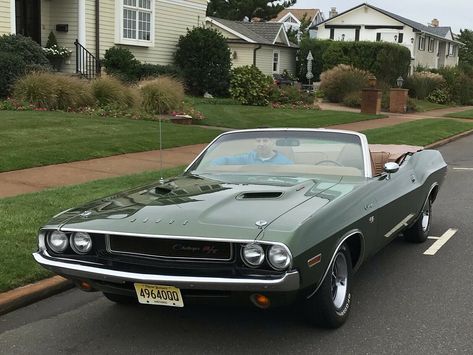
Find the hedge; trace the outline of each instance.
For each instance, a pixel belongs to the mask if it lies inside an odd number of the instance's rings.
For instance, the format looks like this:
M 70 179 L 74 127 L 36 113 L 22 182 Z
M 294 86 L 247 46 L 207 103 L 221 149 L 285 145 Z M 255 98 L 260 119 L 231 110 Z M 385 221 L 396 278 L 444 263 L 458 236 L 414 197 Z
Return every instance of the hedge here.
M 411 60 L 411 56 L 410 52 L 406 47 L 397 44 L 384 42 L 350 41 L 340 41 L 309 39 L 303 39 L 300 44 L 297 64 L 298 76 L 302 81 L 306 81 L 307 65 L 307 56 L 310 49 L 314 58 L 312 69 L 314 76 L 314 80 L 318 81 L 320 74 L 324 71 L 332 68 L 339 64 L 347 64 L 371 72 L 376 76 L 378 80 L 393 84 L 399 76 L 407 77 Z

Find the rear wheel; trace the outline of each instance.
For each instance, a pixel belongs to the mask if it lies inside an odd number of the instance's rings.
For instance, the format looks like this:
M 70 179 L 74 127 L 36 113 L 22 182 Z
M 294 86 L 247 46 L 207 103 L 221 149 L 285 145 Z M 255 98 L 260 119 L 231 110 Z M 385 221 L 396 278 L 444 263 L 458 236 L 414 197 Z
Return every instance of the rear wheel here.
M 103 295 L 109 300 L 116 303 L 121 304 L 136 304 L 138 303 L 136 297 L 126 296 L 124 295 L 111 293 L 103 292 Z
M 421 243 L 426 241 L 431 228 L 432 208 L 432 202 L 430 196 L 423 207 L 422 211 L 419 216 L 415 223 L 408 229 L 404 233 L 405 239 L 410 242 L 417 243 Z
M 337 328 L 344 324 L 348 316 L 351 305 L 351 288 L 352 266 L 351 256 L 348 247 L 344 243 L 337 252 L 327 274 L 320 287 L 314 296 L 307 301 L 307 307 L 306 311 L 309 316 L 309 320 L 317 325 L 332 328 Z

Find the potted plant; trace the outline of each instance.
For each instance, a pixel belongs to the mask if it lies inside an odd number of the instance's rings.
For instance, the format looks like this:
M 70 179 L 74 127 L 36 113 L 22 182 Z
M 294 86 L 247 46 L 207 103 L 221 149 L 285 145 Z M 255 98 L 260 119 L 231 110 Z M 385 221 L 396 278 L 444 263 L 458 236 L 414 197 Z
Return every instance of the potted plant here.
M 61 69 L 65 59 L 69 57 L 72 53 L 72 51 L 65 47 L 61 47 L 58 45 L 56 37 L 52 31 L 51 31 L 48 37 L 47 45 L 43 49 L 47 58 L 48 58 L 53 68 L 58 71 Z

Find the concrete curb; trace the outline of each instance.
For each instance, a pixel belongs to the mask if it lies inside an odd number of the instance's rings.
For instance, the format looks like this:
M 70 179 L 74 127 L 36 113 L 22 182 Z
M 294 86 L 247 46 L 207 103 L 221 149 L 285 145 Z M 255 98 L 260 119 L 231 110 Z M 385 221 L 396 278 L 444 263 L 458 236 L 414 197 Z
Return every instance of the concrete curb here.
M 53 295 L 65 291 L 75 286 L 71 281 L 59 276 L 55 276 L 50 278 L 31 284 L 14 289 L 0 294 L 0 315 L 7 313 Z
M 6 292 L 0 294 L 0 315 L 4 314 L 33 303 L 58 293 L 65 291 L 74 287 L 74 285 L 71 281 L 59 276 L 50 278 Z M 469 135 L 473 133 L 473 129 L 472 129 L 428 145 L 425 148 L 429 149 L 436 148 Z

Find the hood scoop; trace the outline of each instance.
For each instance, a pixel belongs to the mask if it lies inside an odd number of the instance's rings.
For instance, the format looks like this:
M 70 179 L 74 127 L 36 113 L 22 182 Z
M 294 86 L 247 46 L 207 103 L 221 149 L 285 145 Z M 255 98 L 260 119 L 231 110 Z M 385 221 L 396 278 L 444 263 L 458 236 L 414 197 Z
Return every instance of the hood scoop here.
M 237 199 L 241 200 L 256 199 L 275 199 L 281 197 L 283 194 L 283 192 L 277 191 L 272 192 L 272 191 L 267 192 L 263 191 L 264 192 L 246 192 L 241 194 L 237 196 Z

